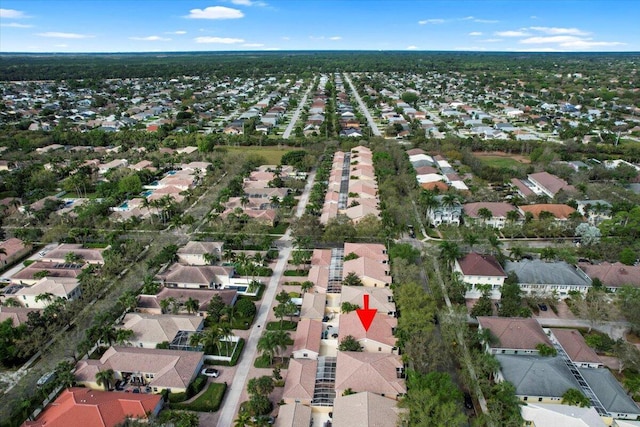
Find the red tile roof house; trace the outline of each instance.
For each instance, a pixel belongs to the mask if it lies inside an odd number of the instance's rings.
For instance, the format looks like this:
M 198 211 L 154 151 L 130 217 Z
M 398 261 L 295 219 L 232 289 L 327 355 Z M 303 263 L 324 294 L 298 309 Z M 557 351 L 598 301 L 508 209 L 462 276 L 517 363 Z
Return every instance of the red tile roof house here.
M 44 262 L 38 261 L 28 266 L 12 276 L 12 282 L 29 285 L 35 284 L 39 279 L 33 277 L 38 273 L 47 270 L 47 277 L 68 278 L 77 278 L 84 268 L 88 267 L 88 264 L 62 264 L 58 262 Z
M 139 384 L 151 387 L 152 393 L 158 393 L 165 389 L 169 389 L 174 393 L 185 392 L 188 386 L 198 375 L 204 362 L 204 353 L 195 351 L 185 351 L 112 346 L 103 355 L 99 360 L 88 359 L 82 360 L 76 364 L 75 376 L 77 383 L 96 390 L 104 388 L 96 383 L 96 372 L 113 368 L 117 381 L 128 378 L 137 380 Z
M 338 351 L 336 363 L 335 385 L 336 395 L 342 395 L 345 390 L 350 389 L 355 392 L 368 391 L 392 399 L 397 399 L 407 392 L 404 377 L 404 366 L 400 356 L 386 353 L 352 352 L 346 352 Z
M 0 243 L 0 249 L 4 249 L 5 253 L 0 253 L 0 270 L 6 266 L 11 264 L 26 255 L 31 251 L 32 247 L 30 244 L 26 244 L 21 240 L 17 238 L 11 238 Z
M 552 348 L 553 344 L 540 325 L 535 319 L 529 318 L 513 318 L 491 317 L 479 316 L 477 319 L 479 323 L 479 331 L 486 329 L 490 330 L 496 342 L 485 343 L 488 352 L 492 354 L 513 354 L 536 355 L 540 352 L 536 349 L 536 345 L 543 344 Z
M 348 302 L 363 307 L 364 294 L 369 295 L 369 306 L 371 309 L 375 309 L 380 313 L 385 314 L 392 317 L 396 317 L 396 306 L 393 298 L 393 294 L 390 288 L 375 288 L 351 286 L 343 286 L 340 295 L 340 303 Z
M 116 427 L 131 419 L 145 420 L 158 414 L 163 406 L 163 400 L 160 395 L 152 394 L 137 394 L 121 392 L 107 392 L 78 387 L 73 387 L 63 391 L 57 399 L 48 405 L 44 409 L 34 421 L 25 421 L 21 427 L 90 427 L 94 426 L 107 427 Z
M 319 355 L 323 326 L 321 320 L 302 319 L 298 323 L 293 346 L 292 353 L 294 359 L 317 359 Z
M 540 214 L 543 212 L 550 212 L 554 216 L 556 221 L 565 221 L 569 219 L 570 215 L 576 211 L 575 209 L 570 206 L 563 204 L 534 204 L 532 205 L 523 205 L 519 206 L 520 213 L 524 217 L 528 211 L 532 213 L 534 219 L 539 219 Z
M 604 262 L 599 264 L 593 264 L 581 262 L 577 265 L 581 269 L 592 279 L 598 278 L 607 289 L 614 292 L 626 285 L 640 287 L 640 266 L 631 266 L 625 265 L 619 262 L 613 263 Z
M 460 273 L 462 281 L 470 286 L 465 295 L 465 298 L 479 298 L 483 293 L 485 289 L 491 290 L 490 297 L 493 299 L 499 299 L 501 294 L 501 289 L 507 276 L 501 265 L 493 255 L 483 255 L 473 252 L 455 261 L 454 267 L 454 271 Z
M 284 386 L 283 399 L 285 403 L 289 404 L 300 403 L 310 405 L 314 395 L 317 366 L 317 360 L 305 359 L 290 359 Z
M 374 259 L 363 256 L 355 259 L 348 260 L 343 263 L 343 279 L 347 277 L 349 273 L 353 272 L 361 279 L 364 286 L 377 287 L 386 287 L 390 286 L 392 279 L 390 273 L 390 265 Z
M 551 333 L 550 337 L 551 341 L 559 343 L 571 360 L 577 367 L 584 368 L 605 368 L 604 364 L 593 349 L 587 345 L 584 338 L 577 329 L 568 329 L 550 328 Z
M 507 222 L 507 216 L 508 212 L 513 211 L 517 212 L 519 216 L 518 209 L 508 203 L 498 202 L 479 202 L 475 203 L 468 203 L 463 205 L 463 209 L 465 222 L 487 225 L 488 226 L 499 229 L 503 228 Z M 483 218 L 479 213 L 483 209 L 488 209 L 493 215 L 488 219 Z
M 534 186 L 533 191 L 539 194 L 544 194 L 551 198 L 552 198 L 561 190 L 565 192 L 576 192 L 576 188 L 570 185 L 564 180 L 547 172 L 538 172 L 540 173 L 529 174 L 528 179 Z
M 363 348 L 365 352 L 380 353 L 392 353 L 397 354 L 396 339 L 394 335 L 397 324 L 397 319 L 386 314 L 377 312 L 367 332 L 365 331 L 359 318 L 356 311 L 341 314 L 339 318 L 339 332 L 338 341 L 340 342 L 347 336 L 351 335 L 358 341 Z
M 171 267 L 155 277 L 168 287 L 173 287 L 197 289 L 219 289 L 224 288 L 229 285 L 234 274 L 234 267 L 210 266 L 186 266 L 175 262 Z

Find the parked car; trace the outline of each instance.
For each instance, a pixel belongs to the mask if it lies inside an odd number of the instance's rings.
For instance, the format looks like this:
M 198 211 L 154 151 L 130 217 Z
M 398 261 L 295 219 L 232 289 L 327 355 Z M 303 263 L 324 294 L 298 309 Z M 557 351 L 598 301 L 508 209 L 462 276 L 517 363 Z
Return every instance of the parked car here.
M 209 377 L 216 378 L 218 377 L 220 373 L 218 369 L 212 368 L 204 368 L 201 370 L 201 374 Z
M 547 309 L 548 309 L 546 304 L 542 303 L 537 305 L 541 311 L 547 311 Z

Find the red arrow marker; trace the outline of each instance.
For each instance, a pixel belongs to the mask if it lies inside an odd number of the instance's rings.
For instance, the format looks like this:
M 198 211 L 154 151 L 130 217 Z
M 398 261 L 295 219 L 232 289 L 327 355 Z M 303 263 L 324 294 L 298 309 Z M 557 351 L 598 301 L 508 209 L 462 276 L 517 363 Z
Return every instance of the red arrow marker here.
M 356 309 L 356 312 L 366 332 L 369 329 L 377 312 L 377 309 L 369 309 L 369 297 L 368 293 L 363 295 L 364 303 L 364 309 Z

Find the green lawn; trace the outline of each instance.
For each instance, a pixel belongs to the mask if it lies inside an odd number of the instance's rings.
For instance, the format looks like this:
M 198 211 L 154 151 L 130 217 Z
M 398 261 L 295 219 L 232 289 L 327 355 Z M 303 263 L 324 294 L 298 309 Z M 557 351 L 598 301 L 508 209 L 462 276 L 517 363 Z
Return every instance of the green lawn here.
M 514 159 L 509 157 L 495 156 L 479 156 L 478 159 L 483 163 L 489 166 L 500 168 L 516 168 L 524 164 Z
M 293 149 L 289 148 L 266 147 L 246 146 L 235 147 L 231 146 L 226 146 L 223 148 L 229 152 L 240 152 L 248 154 L 257 154 L 262 156 L 267 160 L 267 164 L 271 164 L 275 165 L 280 164 L 281 159 L 284 154 Z
M 170 405 L 174 409 L 181 409 L 190 410 L 198 412 L 214 412 L 219 409 L 227 387 L 226 383 L 211 383 L 205 391 L 197 398 L 193 402 L 186 404 L 180 404 Z

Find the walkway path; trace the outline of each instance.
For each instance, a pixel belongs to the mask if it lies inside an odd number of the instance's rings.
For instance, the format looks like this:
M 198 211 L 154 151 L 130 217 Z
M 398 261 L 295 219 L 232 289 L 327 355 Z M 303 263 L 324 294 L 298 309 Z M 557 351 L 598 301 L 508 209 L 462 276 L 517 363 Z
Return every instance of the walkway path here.
M 360 107 L 360 111 L 364 114 L 367 119 L 370 128 L 373 135 L 378 136 L 382 136 L 382 134 L 375 123 L 367 107 L 362 100 L 358 92 L 352 82 L 348 74 L 344 72 L 344 78 L 348 83 Z
M 263 330 L 266 326 L 267 317 L 271 309 L 277 288 L 285 269 L 292 250 L 291 237 L 291 229 L 289 228 L 283 237 L 276 242 L 280 250 L 277 263 L 273 270 L 273 274 L 263 295 L 261 303 L 257 313 L 255 323 L 245 344 L 244 350 L 233 381 L 227 391 L 217 424 L 218 427 L 228 427 L 232 425 L 239 406 L 241 395 L 246 383 L 249 372 L 257 353 L 257 344 Z M 295 215 L 297 219 L 304 213 L 315 178 L 315 172 L 310 172 L 307 183 L 299 201 Z
M 288 125 L 283 134 L 283 139 L 289 139 L 290 136 L 297 122 L 301 112 L 305 104 L 309 93 L 313 85 L 314 84 L 310 84 L 302 99 L 300 101 L 297 108 L 294 113 Z

